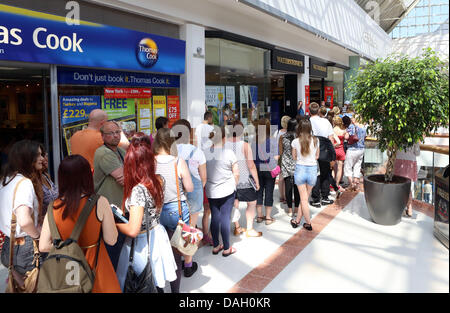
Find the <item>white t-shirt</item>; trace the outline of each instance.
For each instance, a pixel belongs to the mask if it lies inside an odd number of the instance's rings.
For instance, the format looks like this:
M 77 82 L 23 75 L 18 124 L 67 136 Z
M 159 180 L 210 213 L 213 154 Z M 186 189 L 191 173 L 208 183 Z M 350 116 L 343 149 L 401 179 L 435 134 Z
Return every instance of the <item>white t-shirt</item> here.
M 214 158 L 207 160 L 207 181 L 205 187 L 205 191 L 207 198 L 216 199 L 225 197 L 233 193 L 236 189 L 236 182 L 232 171 L 232 167 L 237 161 L 236 155 L 232 150 L 221 148 L 215 148 Z
M 212 143 L 212 142 L 209 138 L 210 133 L 214 131 L 214 127 L 211 125 L 202 123 L 196 128 L 195 133 L 198 147 L 203 151 L 211 147 Z
M 12 217 L 14 190 L 17 184 L 24 176 L 18 173 L 13 180 L 5 186 L 0 182 L 0 229 L 5 235 L 9 237 L 11 233 L 11 219 Z M 20 184 L 17 189 L 14 205 L 14 211 L 20 206 L 25 205 L 33 210 L 34 216 L 35 226 L 37 226 L 38 218 L 38 213 L 39 203 L 32 183 L 30 179 L 25 179 Z M 16 238 L 24 237 L 28 235 L 21 230 L 19 220 L 17 220 L 16 233 Z M 5 179 L 8 183 L 9 178 Z
M 194 146 L 190 144 L 179 144 L 177 145 L 178 155 L 179 157 L 185 160 L 188 159 L 192 151 L 195 149 L 195 151 L 192 155 L 192 157 L 187 161 L 188 165 L 191 175 L 197 179 L 197 180 L 201 180 L 198 169 L 199 166 L 202 165 L 206 163 L 206 159 L 205 155 L 201 150 Z
M 312 131 L 315 136 L 319 136 L 323 137 L 328 138 L 329 136 L 334 134 L 332 125 L 331 124 L 326 118 L 322 118 L 318 116 L 314 116 L 310 118 L 310 120 L 312 127 Z
M 301 154 L 301 150 L 299 138 L 297 138 L 292 141 L 291 146 L 292 148 L 296 150 L 297 156 L 296 164 L 308 166 L 313 166 L 317 165 L 316 154 L 317 150 L 320 149 L 320 143 L 318 139 L 316 148 L 314 145 L 314 141 L 312 138 L 310 145 L 310 153 L 306 157 Z

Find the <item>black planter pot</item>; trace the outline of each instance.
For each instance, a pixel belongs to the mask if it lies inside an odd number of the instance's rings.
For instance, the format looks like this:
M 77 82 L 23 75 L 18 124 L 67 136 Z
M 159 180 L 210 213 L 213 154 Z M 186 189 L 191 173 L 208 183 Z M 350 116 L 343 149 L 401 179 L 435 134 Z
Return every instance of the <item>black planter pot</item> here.
M 411 180 L 404 177 L 394 176 L 394 181 L 397 183 L 384 183 L 384 175 L 371 175 L 364 177 L 364 191 L 366 203 L 371 217 L 375 223 L 383 225 L 397 225 L 401 220 L 402 214 L 407 204 L 410 192 L 411 184 Z

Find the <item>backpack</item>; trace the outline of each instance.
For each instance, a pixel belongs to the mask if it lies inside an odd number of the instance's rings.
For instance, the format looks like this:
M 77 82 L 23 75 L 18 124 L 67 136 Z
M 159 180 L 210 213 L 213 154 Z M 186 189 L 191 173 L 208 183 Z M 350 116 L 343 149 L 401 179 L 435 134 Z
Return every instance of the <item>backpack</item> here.
M 79 217 L 70 236 L 67 240 L 62 241 L 54 219 L 53 208 L 53 203 L 50 204 L 48 211 L 48 220 L 53 241 L 53 246 L 45 260 L 41 265 L 37 289 L 37 293 L 90 293 L 93 287 L 95 278 L 95 271 L 97 264 L 100 242 L 102 235 L 102 231 L 100 231 L 100 236 L 97 247 L 94 270 L 91 269 L 86 259 L 83 251 L 77 242 L 80 235 L 94 206 L 97 202 L 99 196 L 95 194 L 90 196 Z

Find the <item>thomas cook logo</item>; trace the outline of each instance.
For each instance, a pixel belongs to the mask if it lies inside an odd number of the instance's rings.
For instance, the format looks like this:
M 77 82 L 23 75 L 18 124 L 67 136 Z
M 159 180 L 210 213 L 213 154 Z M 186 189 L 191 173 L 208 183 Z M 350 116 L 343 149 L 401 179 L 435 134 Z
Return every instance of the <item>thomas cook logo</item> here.
M 148 38 L 143 38 L 139 43 L 136 50 L 136 56 L 139 63 L 144 67 L 149 68 L 153 66 L 157 62 L 158 58 L 158 48 L 156 44 L 153 40 Z

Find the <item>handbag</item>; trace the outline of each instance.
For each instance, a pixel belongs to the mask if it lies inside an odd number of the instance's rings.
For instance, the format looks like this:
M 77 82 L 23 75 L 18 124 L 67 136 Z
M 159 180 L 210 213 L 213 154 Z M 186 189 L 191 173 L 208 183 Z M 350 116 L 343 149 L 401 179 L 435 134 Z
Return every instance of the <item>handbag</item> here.
M 280 172 L 281 170 L 280 166 L 278 164 L 274 169 L 270 171 L 272 178 L 276 178 Z
M 133 238 L 132 240 L 127 273 L 124 285 L 123 293 L 156 293 L 157 291 L 154 283 L 150 255 L 150 246 L 148 246 L 148 252 L 147 263 L 142 273 L 138 275 L 133 268 L 133 264 L 135 245 L 136 238 Z M 146 230 L 147 238 L 147 243 L 149 243 L 149 225 L 148 211 L 144 208 L 144 215 L 145 215 L 147 231 Z
M 18 272 L 14 268 L 13 257 L 14 251 L 17 220 L 16 216 L 12 210 L 11 231 L 10 239 L 9 260 L 9 265 L 8 269 L 9 271 L 7 289 L 6 287 L 5 293 L 36 293 L 37 284 L 39 273 L 39 261 L 40 255 L 37 242 L 36 240 L 33 240 L 33 246 L 34 254 L 33 263 L 35 267 L 30 271 L 26 272 L 24 276 Z M 15 187 L 13 198 L 13 207 L 18 186 L 26 178 L 22 178 Z M 34 215 L 32 215 L 33 223 L 34 221 Z
M 179 216 L 180 217 L 178 223 L 170 241 L 171 245 L 175 248 L 182 254 L 191 256 L 194 255 L 198 248 L 198 244 L 200 243 L 203 238 L 203 233 L 198 229 L 194 227 L 190 227 L 189 225 L 185 224 L 182 218 L 181 204 L 180 197 L 180 193 L 178 179 L 177 163 L 175 163 L 175 171 L 176 179 L 178 204 Z
M 348 140 L 347 138 L 348 145 L 352 145 L 358 142 L 359 140 L 358 136 L 355 134 L 350 136 L 349 136 Z

